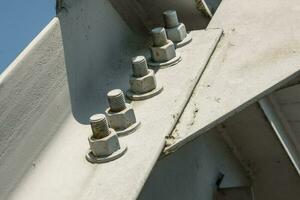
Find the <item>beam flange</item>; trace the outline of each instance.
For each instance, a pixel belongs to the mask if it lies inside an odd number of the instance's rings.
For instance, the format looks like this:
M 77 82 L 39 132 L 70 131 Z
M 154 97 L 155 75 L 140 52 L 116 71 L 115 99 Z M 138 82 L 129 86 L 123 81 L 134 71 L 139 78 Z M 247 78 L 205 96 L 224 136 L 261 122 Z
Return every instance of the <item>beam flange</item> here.
M 270 125 L 274 131 L 293 164 L 299 175 L 300 175 L 300 154 L 299 144 L 298 146 L 294 135 L 295 135 L 289 125 L 287 121 L 281 112 L 278 104 L 275 99 L 272 95 L 269 96 L 264 98 L 260 100 L 259 99 L 259 104 L 270 124 Z

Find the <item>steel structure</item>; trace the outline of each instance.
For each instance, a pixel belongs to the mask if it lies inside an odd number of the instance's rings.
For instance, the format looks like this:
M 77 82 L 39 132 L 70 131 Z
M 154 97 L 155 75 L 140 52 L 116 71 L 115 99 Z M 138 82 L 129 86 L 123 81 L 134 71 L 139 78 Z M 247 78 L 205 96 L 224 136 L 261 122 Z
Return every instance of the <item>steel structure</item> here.
M 113 200 L 136 199 L 200 199 L 204 200 L 249 199 L 299 199 L 300 193 L 299 162 L 300 150 L 299 123 L 300 23 L 300 4 L 295 0 L 282 1 L 212 0 L 183 1 L 129 0 L 118 1 L 112 0 L 58 0 L 57 5 L 57 15 L 0 76 L 0 199 L 98 199 Z M 170 9 L 177 10 L 179 22 L 169 21 L 169 25 L 163 24 L 163 12 Z M 116 88 L 130 92 L 126 104 L 119 90 L 107 95 L 109 91 Z M 186 36 L 184 26 L 192 40 L 180 45 L 175 39 L 183 40 Z M 158 26 L 165 26 L 166 30 L 162 28 L 151 30 Z M 149 60 L 147 67 L 143 56 Z M 106 118 L 102 115 L 93 114 L 106 113 Z

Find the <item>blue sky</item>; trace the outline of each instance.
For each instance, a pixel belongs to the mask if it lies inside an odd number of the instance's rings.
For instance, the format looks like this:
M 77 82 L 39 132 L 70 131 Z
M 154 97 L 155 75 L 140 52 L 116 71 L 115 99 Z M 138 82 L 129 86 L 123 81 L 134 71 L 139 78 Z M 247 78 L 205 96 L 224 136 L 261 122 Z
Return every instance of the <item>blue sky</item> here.
M 49 22 L 55 15 L 55 0 L 0 0 L 0 73 L 2 73 L 5 69 L 14 59 L 31 41 Z

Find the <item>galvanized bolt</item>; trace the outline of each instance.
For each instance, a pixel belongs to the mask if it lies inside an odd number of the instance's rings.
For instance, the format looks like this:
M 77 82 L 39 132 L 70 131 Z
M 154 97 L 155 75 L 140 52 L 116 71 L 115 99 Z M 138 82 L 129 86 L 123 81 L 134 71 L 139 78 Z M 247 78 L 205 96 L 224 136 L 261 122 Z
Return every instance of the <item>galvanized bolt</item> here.
M 154 46 L 155 46 L 159 47 L 167 44 L 168 42 L 166 32 L 164 28 L 162 27 L 158 27 L 153 29 L 152 30 L 152 34 Z
M 151 55 L 151 60 L 147 63 L 151 66 L 158 67 L 168 67 L 176 64 L 181 61 L 181 57 L 180 56 L 176 54 L 175 47 L 174 43 L 170 40 L 167 38 L 167 34 L 165 28 L 161 27 L 157 27 L 157 28 L 152 29 L 153 44 L 154 45 L 150 47 Z
M 108 107 L 105 111 L 109 124 L 110 127 L 116 131 L 117 135 L 121 136 L 122 135 L 126 135 L 133 132 L 137 129 L 140 124 L 140 122 L 136 120 L 135 114 L 132 105 L 129 104 L 125 102 L 125 100 L 123 92 L 119 89 L 115 89 L 110 91 L 107 95 L 109 104 L 109 109 Z
M 110 109 L 113 112 L 118 112 L 124 110 L 126 108 L 126 104 L 125 99 L 123 92 L 119 89 L 115 89 L 108 92 L 107 96 Z
M 126 95 L 129 99 L 134 100 L 144 100 L 152 97 L 158 94 L 162 91 L 163 87 L 162 85 L 157 85 L 157 84 L 154 71 L 152 69 L 148 69 L 148 67 L 146 59 L 144 56 L 139 56 L 132 58 L 132 62 L 133 74 L 130 78 L 129 82 L 130 84 L 130 89 L 127 91 Z
M 183 23 L 179 23 L 176 11 L 174 10 L 168 10 L 164 12 L 163 13 L 163 17 L 166 30 L 167 38 L 173 42 L 175 44 L 176 48 L 179 48 L 191 42 L 192 38 L 189 34 L 187 34 L 186 28 L 184 24 Z
M 148 68 L 147 62 L 145 57 L 143 56 L 137 56 L 132 58 L 132 62 L 133 76 L 136 77 L 142 77 L 148 74 L 149 73 Z
M 179 23 L 176 11 L 174 10 L 168 10 L 164 12 L 163 13 L 163 17 L 166 28 L 171 28 L 175 27 L 179 25 Z
M 86 154 L 86 158 L 89 162 L 96 163 L 102 163 L 111 161 L 116 159 L 120 157 L 126 152 L 127 146 L 123 144 L 120 144 L 118 137 L 114 129 L 109 129 L 107 121 L 105 115 L 101 114 L 96 114 L 90 117 L 90 122 L 92 129 L 93 134 L 88 139 L 90 147 L 90 149 L 87 155 Z
M 92 129 L 93 135 L 92 137 L 95 139 L 101 139 L 109 135 L 110 133 L 107 121 L 105 115 L 101 114 L 95 114 L 90 117 L 90 124 Z

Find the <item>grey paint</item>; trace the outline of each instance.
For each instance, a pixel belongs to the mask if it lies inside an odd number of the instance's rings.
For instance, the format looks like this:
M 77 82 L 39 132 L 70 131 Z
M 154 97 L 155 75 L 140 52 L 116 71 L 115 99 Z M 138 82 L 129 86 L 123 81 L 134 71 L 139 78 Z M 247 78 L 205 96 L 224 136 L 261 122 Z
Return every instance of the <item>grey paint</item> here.
M 180 120 L 170 137 L 174 137 L 173 146 L 168 147 L 165 151 L 172 151 L 201 134 L 212 127 L 266 95 L 277 89 L 300 74 L 300 44 L 298 39 L 300 35 L 300 25 L 298 22 L 300 19 L 300 6 L 297 0 L 285 2 L 279 0 L 265 1 L 253 0 L 255 1 L 241 0 L 223 0 L 208 27 L 213 28 L 222 27 L 224 30 L 224 36 L 220 42 L 199 82 L 194 91 L 193 95 Z M 282 12 L 290 14 L 281 16 Z
M 170 133 L 213 51 L 221 35 L 222 31 L 218 29 L 192 32 L 193 42 L 177 51 L 182 55 L 183 59 L 178 65 L 162 70 L 156 70 L 156 78 L 164 83 L 165 89 L 161 94 L 142 102 L 132 102 L 137 116 L 144 124 L 133 134 L 120 138 L 121 143 L 127 144 L 128 150 L 125 155 L 115 161 L 101 165 L 93 165 L 86 161 L 85 156 L 89 147 L 87 138 L 92 133 L 88 123 L 90 115 L 104 111 L 107 106 L 105 95 L 107 91 L 115 88 L 128 89 L 129 85 L 128 81 L 131 73 L 130 61 L 132 56 L 143 54 L 149 57 L 148 38 L 141 38 L 133 34 L 116 12 L 106 0 L 98 1 L 94 0 L 82 1 L 65 2 L 67 7 L 59 13 L 61 28 L 53 32 L 62 38 L 49 38 L 51 44 L 62 40 L 63 51 L 58 51 L 62 46 L 51 49 L 52 54 L 47 57 L 55 62 L 64 56 L 65 65 L 61 66 L 64 71 L 58 74 L 65 78 L 64 83 L 58 90 L 66 89 L 65 95 L 59 100 L 66 103 L 64 107 L 68 112 L 59 111 L 53 116 L 54 122 L 46 126 L 42 126 L 49 121 L 41 119 L 38 123 L 43 127 L 56 128 L 56 131 L 50 132 L 48 137 L 40 137 L 38 143 L 44 149 L 39 149 L 36 144 L 32 144 L 29 149 L 34 149 L 38 152 L 33 156 L 34 151 L 25 151 L 25 147 L 19 146 L 22 153 L 24 160 L 34 163 L 30 169 L 22 171 L 23 178 L 12 173 L 6 176 L 7 169 L 3 168 L 3 173 L 6 178 L 16 180 L 9 186 L 14 189 L 8 199 L 38 199 L 42 198 L 48 199 L 135 199 L 141 189 L 163 148 L 165 136 Z M 28 128 L 26 132 L 27 136 L 32 133 L 35 138 L 41 131 L 35 132 Z M 44 107 L 51 110 L 42 114 L 48 116 L 54 109 L 47 103 Z M 40 77 L 32 82 L 38 86 L 44 77 Z M 36 55 L 29 51 L 25 53 L 29 58 Z M 38 51 L 38 55 L 43 56 L 49 51 Z M 55 95 L 59 92 L 55 91 L 47 94 Z M 56 18 L 54 25 L 60 27 Z M 19 99 L 29 104 L 24 97 Z M 50 30 L 48 34 L 53 34 Z M 61 117 L 65 121 L 60 121 Z
M 136 117 L 143 123 L 135 133 L 119 138 L 120 142 L 127 144 L 128 150 L 122 157 L 112 162 L 101 165 L 92 165 L 85 160 L 85 156 L 89 147 L 88 146 L 87 137 L 91 134 L 89 125 L 84 125 L 78 122 L 72 115 L 68 116 L 67 121 L 63 123 L 56 135 L 47 146 L 46 150 L 42 152 L 38 158 L 39 162 L 33 170 L 29 171 L 12 194 L 11 199 L 39 199 L 41 195 L 48 199 L 135 199 L 139 193 L 142 187 L 161 152 L 164 145 L 165 136 L 171 131 L 177 120 L 195 84 L 203 70 L 221 34 L 221 30 L 210 30 L 206 31 L 199 31 L 192 33 L 194 39 L 192 43 L 179 51 L 184 59 L 176 66 L 157 71 L 156 74 L 157 79 L 163 81 L 166 89 L 159 95 L 145 101 L 131 103 L 135 109 Z M 117 75 L 121 75 L 129 79 L 131 68 L 128 64 L 128 74 L 114 73 Z M 106 107 L 108 104 L 99 102 L 99 106 Z M 187 72 L 191 75 L 186 76 Z M 106 78 L 102 81 L 108 81 Z M 193 50 L 197 47 L 197 51 Z M 63 190 L 60 188 L 68 188 Z
M 78 0 L 74 1 L 63 1 L 68 9 L 60 12 L 58 16 L 60 20 L 65 59 L 66 61 L 66 68 L 73 115 L 80 123 L 87 124 L 91 114 L 102 112 L 106 109 L 107 105 L 106 94 L 109 90 L 117 88 L 127 91 L 128 83 L 128 75 L 131 68 L 130 63 L 131 57 L 137 54 L 143 54 L 146 48 L 145 40 L 133 34 L 111 6 L 109 2 L 104 0 L 99 1 L 93 0 L 83 1 Z
M 300 88 L 298 84 L 279 90 L 274 93 L 274 97 L 278 104 L 280 110 L 294 134 L 294 141 L 298 147 L 299 149 L 300 145 L 300 129 L 300 125 L 299 121 L 300 117 L 298 112 L 300 108 L 300 103 L 299 105 L 300 100 L 299 91 L 300 93 Z
M 20 179 L 30 168 L 34 168 L 35 164 L 34 160 L 40 153 L 55 134 L 70 112 L 68 88 L 67 83 L 60 30 L 58 19 L 54 18 L 50 23 L 29 45 L 4 72 L 0 77 L 0 170 L 0 199 L 4 199 L 9 192 L 19 183 Z
M 285 152 L 272 128 L 269 124 L 262 111 L 257 104 L 253 104 L 246 109 L 225 121 L 222 126 L 227 135 L 232 141 L 233 149 L 237 149 L 241 157 L 242 164 L 248 168 L 249 174 L 252 178 L 252 185 L 254 194 L 256 200 L 275 199 L 273 200 L 292 199 L 298 199 L 300 194 L 300 178 Z
M 102 111 L 106 104 L 103 96 L 106 90 L 122 85 L 126 88 L 127 76 L 127 60 L 133 53 L 129 49 L 144 49 L 145 45 L 136 41 L 144 41 L 131 33 L 123 21 L 112 8 L 108 1 L 83 1 L 59 1 L 60 23 L 56 17 L 23 52 L 1 76 L 0 81 L 1 122 L 0 129 L 0 149 L 1 153 L 0 162 L 0 200 L 19 184 L 22 177 L 25 181 L 35 169 L 41 159 L 37 157 L 46 155 L 50 145 L 61 135 L 61 130 L 65 130 L 67 135 L 72 132 L 75 125 L 82 127 L 78 122 L 86 124 L 90 114 Z M 104 80 L 100 77 L 114 77 L 120 82 L 116 83 L 109 79 Z M 81 141 L 86 144 L 88 134 L 84 134 Z M 61 150 L 66 151 L 65 145 L 62 141 Z M 115 73 L 116 68 L 120 72 L 121 76 Z M 48 166 L 53 166 L 52 162 L 47 162 Z M 123 62 L 122 66 L 126 66 L 124 70 L 119 64 Z M 104 73 L 101 69 L 109 67 Z M 65 128 L 68 123 L 72 128 Z M 78 121 L 73 120 L 73 115 Z M 64 28 L 61 29 L 60 22 Z
M 216 189 L 215 183 L 220 172 L 224 174 L 224 183 L 220 185 L 223 188 L 238 188 L 244 186 L 248 186 L 242 177 L 249 177 L 250 181 L 251 195 L 257 200 L 273 199 L 277 200 L 286 199 L 298 199 L 299 195 L 300 178 L 298 174 L 268 121 L 259 106 L 255 103 L 244 110 L 229 118 L 223 123 L 215 129 L 210 130 L 203 134 L 174 153 L 167 156 L 158 161 L 143 189 L 139 199 L 200 199 L 205 200 L 213 199 Z M 239 170 L 238 166 L 242 166 L 243 170 Z
M 254 200 L 253 193 L 250 187 L 238 187 L 236 188 L 229 188 L 221 189 L 217 191 L 216 200 L 250 200 Z
M 161 200 L 166 199 L 183 200 L 181 199 L 190 200 L 198 199 L 205 200 L 213 200 L 217 189 L 217 181 L 223 173 L 224 177 L 221 185 L 226 188 L 229 187 L 248 186 L 249 184 L 246 174 L 237 160 L 233 155 L 217 130 L 213 129 L 206 133 L 176 152 L 160 159 L 153 169 L 138 199 L 143 200 L 154 199 Z
M 166 84 L 166 90 L 155 98 L 142 102 L 133 102 L 137 115 L 144 123 L 136 134 L 119 139 L 130 146 L 128 152 L 121 158 L 105 165 L 91 165 L 84 158 L 88 148 L 87 137 L 91 134 L 88 119 L 91 114 L 103 111 L 107 104 L 105 98 L 106 91 L 118 87 L 127 90 L 131 56 L 145 52 L 147 39 L 133 34 L 108 1 L 84 0 L 66 1 L 65 7 L 59 14 L 62 36 L 57 19 L 53 21 L 24 54 L 1 76 L 1 107 L 6 113 L 1 120 L 9 123 L 1 126 L 1 138 L 7 149 L 3 152 L 0 164 L 1 190 L 3 197 L 13 188 L 10 199 L 90 199 L 135 199 L 139 193 L 158 157 L 164 145 L 164 137 L 171 132 L 202 73 L 220 37 L 220 31 L 215 29 L 191 32 L 194 42 L 177 51 L 182 54 L 183 60 L 175 67 L 157 71 L 156 76 Z M 257 94 L 271 88 L 280 81 L 285 80 L 296 74 L 299 66 L 298 43 L 288 43 L 299 36 L 296 33 L 299 16 L 297 2 L 293 1 L 285 2 L 274 0 L 266 2 L 226 0 L 222 4 L 209 28 L 224 27 L 226 33 L 199 84 L 205 87 L 212 86 L 206 90 L 201 90 L 202 94 L 207 94 L 208 101 L 202 101 L 201 116 L 196 121 L 205 124 L 210 120 L 220 119 L 228 113 L 233 114 L 239 109 L 234 109 L 241 103 L 238 98 L 228 111 L 220 109 L 218 94 L 224 92 L 228 98 L 225 105 L 233 99 L 230 95 L 239 90 L 253 101 L 258 98 Z M 291 197 L 297 197 L 298 179 L 286 155 L 270 130 L 266 130 L 267 123 L 262 123 L 263 131 L 268 137 L 259 142 L 261 150 L 265 150 L 264 145 L 270 145 L 266 152 L 262 151 L 263 159 L 255 154 L 257 137 L 247 130 L 243 133 L 244 138 L 239 138 L 241 127 L 233 127 L 238 121 L 234 121 L 229 132 L 240 139 L 244 147 L 240 153 L 258 163 L 260 171 L 256 187 L 259 194 L 265 197 L 264 189 L 270 193 L 277 185 L 283 185 L 277 192 L 289 193 Z M 248 87 L 236 87 L 241 79 L 236 79 L 245 73 L 245 80 L 256 80 L 262 87 L 249 93 Z M 256 78 L 262 72 L 269 75 L 275 74 L 270 82 Z M 275 173 L 279 174 L 283 171 L 287 171 L 284 177 L 270 177 Z M 283 56 L 276 60 L 271 56 L 276 52 Z M 11 128 L 20 122 L 21 128 L 16 131 Z M 276 163 L 278 154 L 283 164 Z M 240 11 L 233 8 L 240 2 Z M 221 80 L 231 80 L 233 84 L 228 84 Z M 231 87 L 235 89 L 230 92 L 223 89 Z M 266 31 L 264 20 L 267 20 L 268 29 Z M 288 26 L 287 20 L 297 27 Z M 251 103 L 245 98 L 245 106 Z M 273 22 L 274 16 L 281 20 Z M 243 123 L 249 119 L 245 114 Z M 252 9 L 259 4 L 261 9 Z M 281 15 L 283 10 L 290 15 Z M 258 125 L 256 120 L 250 127 Z M 261 167 L 268 161 L 267 168 Z M 248 137 L 254 141 L 248 144 Z M 253 47 L 253 43 L 262 45 Z M 292 55 L 289 49 L 295 49 Z M 263 53 L 271 48 L 271 52 Z M 277 46 L 285 48 L 278 50 Z
M 217 9 L 222 1 L 223 0 L 203 0 L 206 4 L 211 13 L 214 14 L 217 10 Z
M 283 147 L 286 151 L 290 159 L 298 173 L 300 176 L 300 168 L 299 145 L 297 145 L 297 141 L 295 139 L 295 133 L 293 132 L 286 119 L 283 115 L 277 102 L 273 95 L 268 96 L 262 99 L 258 102 L 264 113 L 274 131 L 275 132 Z
M 164 26 L 162 13 L 167 10 L 173 9 L 177 11 L 179 20 L 179 22 L 185 23 L 188 31 L 197 30 L 206 28 L 210 20 L 210 18 L 197 9 L 196 1 L 192 0 L 166 0 L 162 1 L 158 0 L 125 0 L 121 1 L 115 0 L 110 0 L 110 1 L 114 7 L 120 14 L 132 30 L 142 33 L 150 33 L 150 30 L 154 27 L 160 26 L 162 27 Z M 214 2 L 214 0 L 213 1 L 209 0 L 209 2 Z M 215 3 L 212 5 L 216 5 Z

